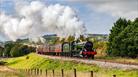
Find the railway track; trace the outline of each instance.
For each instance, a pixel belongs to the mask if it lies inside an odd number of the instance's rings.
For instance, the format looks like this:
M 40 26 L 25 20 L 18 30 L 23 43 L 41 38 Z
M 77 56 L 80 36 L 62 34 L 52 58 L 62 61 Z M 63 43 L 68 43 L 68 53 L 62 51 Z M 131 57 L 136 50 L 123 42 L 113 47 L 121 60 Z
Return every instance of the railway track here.
M 98 60 L 86 59 L 82 58 L 72 57 L 58 56 L 54 56 L 44 55 L 39 55 L 38 53 L 38 55 L 43 57 L 46 58 L 57 60 L 69 61 L 73 61 L 87 64 L 91 64 L 96 65 L 100 67 L 109 68 L 114 68 L 126 70 L 127 69 L 137 69 L 138 71 L 138 64 L 124 63 L 111 61 L 105 60 L 96 59 Z

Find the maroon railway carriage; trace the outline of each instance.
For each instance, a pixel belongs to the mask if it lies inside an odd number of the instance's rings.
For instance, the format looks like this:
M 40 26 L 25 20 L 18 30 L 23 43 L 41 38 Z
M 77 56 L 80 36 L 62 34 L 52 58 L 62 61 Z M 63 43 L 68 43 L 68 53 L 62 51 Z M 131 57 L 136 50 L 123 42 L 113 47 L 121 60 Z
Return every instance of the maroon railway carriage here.
M 46 54 L 51 52 L 52 53 L 53 52 L 58 53 L 62 52 L 62 45 L 61 44 L 57 44 L 55 45 L 38 45 L 37 48 L 36 52 L 39 54 Z

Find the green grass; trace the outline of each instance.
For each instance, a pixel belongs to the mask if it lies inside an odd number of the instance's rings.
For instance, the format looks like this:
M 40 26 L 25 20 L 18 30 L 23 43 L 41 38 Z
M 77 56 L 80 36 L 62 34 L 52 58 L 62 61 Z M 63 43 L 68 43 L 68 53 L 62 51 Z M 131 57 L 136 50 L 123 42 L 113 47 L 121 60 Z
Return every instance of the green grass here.
M 75 68 L 78 70 L 76 71 L 79 71 L 84 72 L 93 70 L 95 74 L 96 74 L 100 77 L 111 77 L 114 73 L 115 75 L 116 73 L 117 77 L 138 77 L 138 70 L 127 70 L 113 69 L 109 69 L 101 68 L 95 65 L 89 65 L 81 63 L 77 63 L 72 61 L 64 61 L 56 60 L 48 59 L 41 57 L 34 53 L 32 53 L 28 55 L 26 56 L 14 58 L 11 58 L 4 61 L 8 62 L 7 65 L 12 68 L 20 69 L 33 68 L 47 69 L 49 70 L 53 69 L 60 70 L 60 69 L 71 70 Z M 28 59 L 26 59 L 27 56 L 30 58 Z

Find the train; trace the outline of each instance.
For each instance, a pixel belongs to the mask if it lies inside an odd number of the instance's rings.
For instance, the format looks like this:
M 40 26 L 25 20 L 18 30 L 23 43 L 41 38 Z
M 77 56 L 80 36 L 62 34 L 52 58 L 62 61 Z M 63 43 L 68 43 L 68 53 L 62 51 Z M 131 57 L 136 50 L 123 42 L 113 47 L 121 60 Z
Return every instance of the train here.
M 94 59 L 94 55 L 98 54 L 97 53 L 93 48 L 93 44 L 90 42 L 86 42 L 76 43 L 74 40 L 73 42 L 69 43 L 71 42 L 66 42 L 59 44 L 48 44 L 38 45 L 36 48 L 36 53 L 46 55 L 61 56 L 76 57 L 90 58 Z

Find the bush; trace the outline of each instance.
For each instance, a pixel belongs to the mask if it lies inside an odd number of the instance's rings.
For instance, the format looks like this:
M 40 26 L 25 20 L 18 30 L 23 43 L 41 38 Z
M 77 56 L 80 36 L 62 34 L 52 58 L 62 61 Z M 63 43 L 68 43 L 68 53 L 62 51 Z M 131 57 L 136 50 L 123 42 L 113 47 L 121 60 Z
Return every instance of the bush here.
M 11 42 L 7 42 L 4 46 L 4 56 L 6 57 L 10 57 L 11 56 L 10 53 L 11 49 L 14 47 L 15 43 Z
M 29 56 L 26 56 L 26 59 L 29 59 Z
M 0 65 L 4 65 L 8 62 L 1 61 L 0 60 Z
M 11 49 L 10 53 L 12 57 L 15 57 L 20 56 L 21 52 L 20 54 L 19 47 L 22 45 L 17 44 Z
M 23 45 L 18 44 L 16 45 L 11 49 L 11 53 L 10 51 L 12 57 L 17 57 L 25 55 L 31 52 L 29 51 L 28 46 L 24 45 Z
M 4 48 L 0 47 L 0 57 L 4 56 L 3 55 Z
M 36 48 L 34 47 L 28 47 L 28 51 L 31 52 L 35 52 L 36 50 Z
M 0 57 L 2 57 L 3 53 L 4 52 L 0 51 Z

